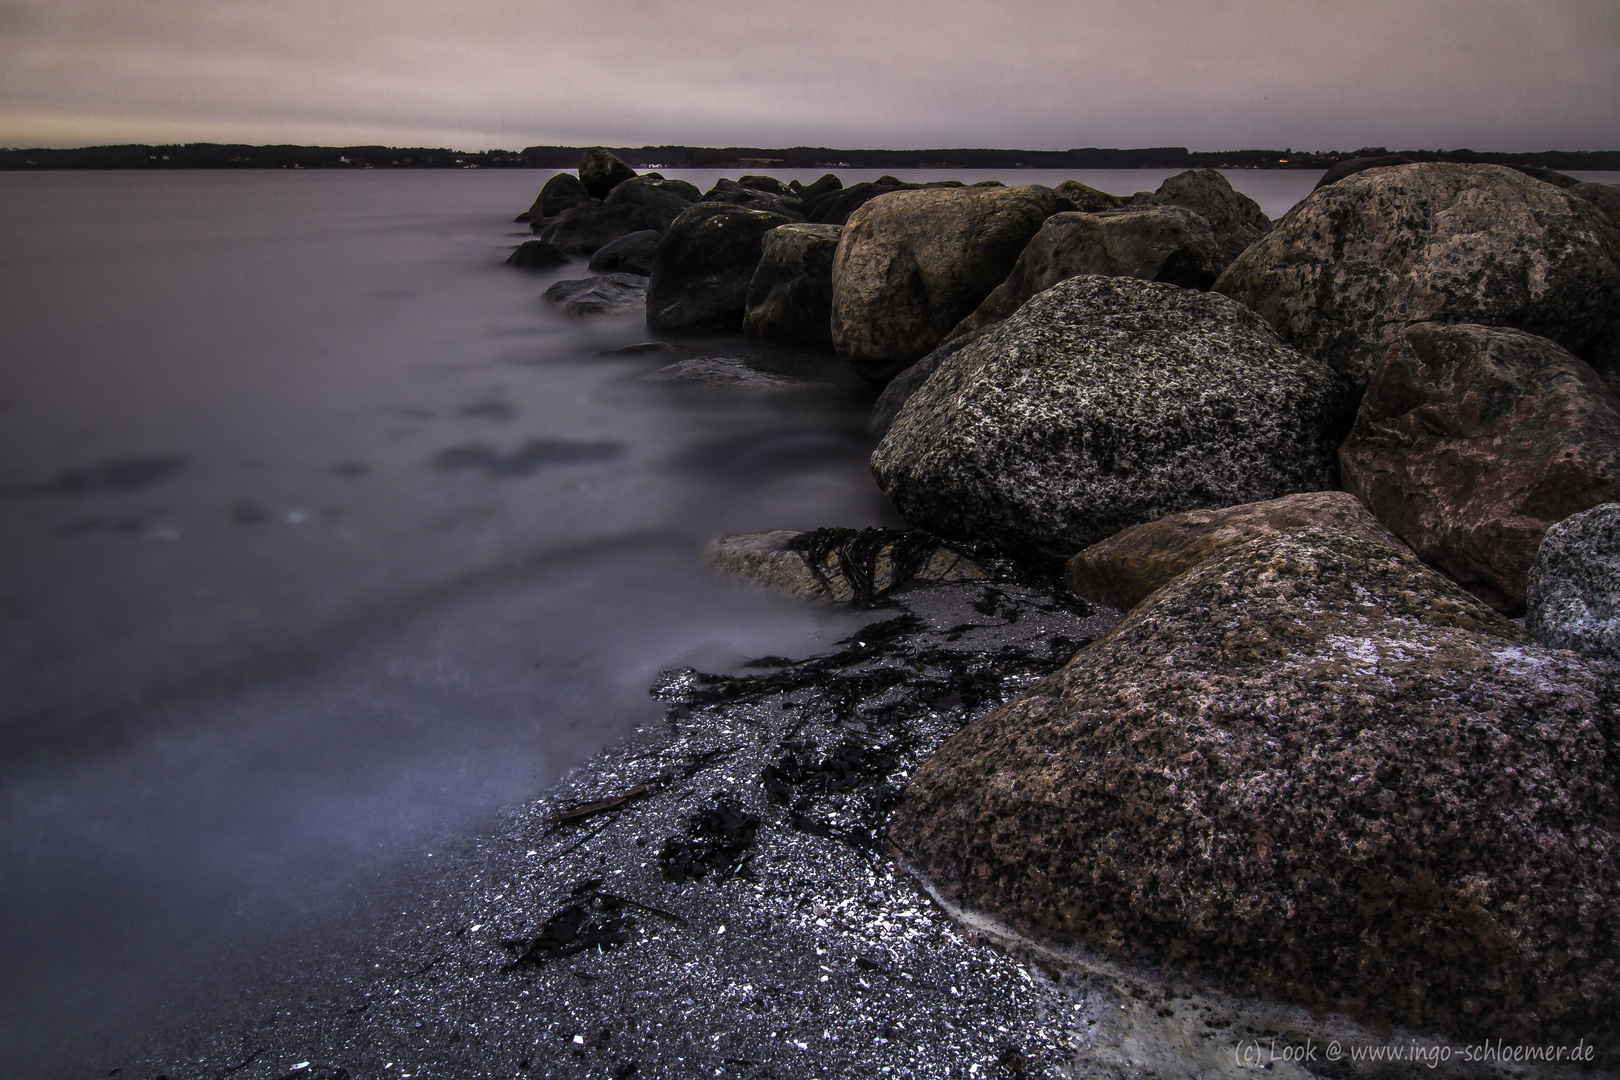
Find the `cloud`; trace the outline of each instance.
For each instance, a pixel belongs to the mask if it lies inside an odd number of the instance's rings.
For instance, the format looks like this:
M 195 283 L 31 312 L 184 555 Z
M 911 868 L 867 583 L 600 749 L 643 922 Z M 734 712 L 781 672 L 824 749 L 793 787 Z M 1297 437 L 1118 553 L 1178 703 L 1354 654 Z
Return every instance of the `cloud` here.
M 1362 144 L 1490 149 L 1593 149 L 1620 146 L 1611 103 L 1620 99 L 1620 10 L 1607 0 L 1087 0 L 826 0 L 814 5 L 766 0 L 599 0 L 593 4 L 508 0 L 0 0 L 0 143 L 72 145 L 88 140 L 408 142 L 476 148 L 544 143 L 1069 147 L 1087 145 L 1289 146 L 1353 148 Z

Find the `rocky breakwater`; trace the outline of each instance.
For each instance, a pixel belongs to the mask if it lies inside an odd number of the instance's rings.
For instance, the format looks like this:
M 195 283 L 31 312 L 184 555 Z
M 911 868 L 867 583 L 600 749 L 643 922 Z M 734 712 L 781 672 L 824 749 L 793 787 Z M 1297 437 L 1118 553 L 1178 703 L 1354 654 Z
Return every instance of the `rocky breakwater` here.
M 1528 635 L 1399 548 L 1338 527 L 1310 526 L 1247 542 L 1171 581 L 1030 694 L 964 729 L 916 773 L 889 827 L 895 853 L 940 895 L 1027 934 L 1230 992 L 1262 994 L 1384 1023 L 1501 1039 L 1595 1039 L 1612 1032 L 1620 1007 L 1620 814 L 1615 785 L 1620 733 L 1620 683 L 1615 666 L 1532 644 Z

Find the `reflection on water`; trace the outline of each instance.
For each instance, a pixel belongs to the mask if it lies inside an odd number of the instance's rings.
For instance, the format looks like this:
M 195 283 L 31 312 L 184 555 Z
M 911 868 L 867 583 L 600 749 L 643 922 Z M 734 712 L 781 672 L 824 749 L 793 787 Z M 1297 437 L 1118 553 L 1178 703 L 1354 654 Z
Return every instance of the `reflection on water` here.
M 833 359 L 751 349 L 737 340 L 655 347 L 638 319 L 569 323 L 538 300 L 546 286 L 585 267 L 523 272 L 499 264 L 526 232 L 510 223 L 545 178 L 539 173 L 382 172 L 0 175 L 0 551 L 0 784 L 4 784 L 0 1037 L 13 1067 L 96 1062 L 101 1042 L 151 1023 L 152 1011 L 205 972 L 221 979 L 301 922 L 339 921 L 347 888 L 477 828 L 652 712 L 645 688 L 658 668 L 690 661 L 712 669 L 761 653 L 793 654 L 847 632 L 853 614 L 814 611 L 707 579 L 693 557 L 703 539 L 730 530 L 897 523 L 867 475 L 869 389 Z M 644 378 L 667 365 L 707 356 L 738 358 L 767 377 L 718 393 Z M 1309 173 L 1235 176 L 1275 216 L 1315 181 Z M 1119 194 L 1155 187 L 1169 172 L 1074 175 Z M 1051 184 L 1066 176 L 1021 172 L 953 175 Z M 706 188 L 719 173 L 679 174 Z

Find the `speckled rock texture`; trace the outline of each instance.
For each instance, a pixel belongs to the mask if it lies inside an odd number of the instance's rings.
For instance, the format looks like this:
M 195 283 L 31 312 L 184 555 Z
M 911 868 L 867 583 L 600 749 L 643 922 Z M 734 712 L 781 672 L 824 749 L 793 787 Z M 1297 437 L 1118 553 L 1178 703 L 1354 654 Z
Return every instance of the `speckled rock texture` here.
M 986 541 L 1037 559 L 1061 559 L 1128 527 L 1186 510 L 1227 506 L 1338 486 L 1334 454 L 1354 410 L 1348 388 L 1330 369 L 1282 344 L 1257 316 L 1224 297 L 1136 279 L 1089 276 L 1069 279 L 1036 296 L 1003 323 L 947 359 L 906 402 L 872 456 L 872 473 L 906 520 L 945 538 Z
M 713 573 L 785 596 L 820 603 L 845 603 L 885 592 L 907 580 L 944 583 L 988 578 L 988 572 L 968 557 L 930 539 L 921 544 L 912 544 L 907 556 L 897 563 L 894 546 L 908 534 L 879 529 L 866 567 L 855 566 L 832 545 L 804 544 L 807 535 L 787 529 L 725 536 L 714 539 L 704 548 L 704 561 Z
M 1122 610 L 1128 610 L 1177 577 L 1252 540 L 1312 525 L 1331 526 L 1364 538 L 1404 549 L 1404 544 L 1375 519 L 1357 498 L 1344 492 L 1321 491 L 1225 508 L 1184 512 L 1126 529 L 1077 553 L 1065 566 L 1064 582 L 1071 591 L 1092 602 Z
M 1048 218 L 1023 251 L 1006 279 L 949 333 L 950 338 L 1005 319 L 1032 296 L 1067 278 L 1087 274 L 1133 277 L 1204 290 L 1215 282 L 1216 242 L 1207 222 L 1186 208 L 1165 206 L 1101 213 L 1060 213 Z
M 1212 229 L 1216 243 L 1215 271 L 1222 271 L 1245 250 L 1269 231 L 1273 224 L 1254 200 L 1236 191 L 1221 173 L 1213 169 L 1188 170 L 1169 178 L 1146 200 L 1152 204 L 1184 207 L 1204 218 Z
M 1527 627 L 1535 638 L 1546 645 L 1620 662 L 1620 502 L 1609 502 L 1574 515 L 1552 526 L 1544 537 L 1528 576 L 1528 598 Z
M 647 321 L 649 328 L 662 333 L 735 333 L 742 329 L 748 289 L 761 257 L 763 235 L 791 221 L 784 216 L 729 204 L 698 203 L 677 217 L 659 244 L 647 296 Z
M 584 151 L 578 169 L 579 179 L 591 197 L 600 199 L 605 197 L 619 184 L 634 178 L 636 174 L 632 168 L 603 147 L 592 147 Z
M 831 350 L 832 262 L 842 230 L 839 226 L 815 224 L 794 224 L 777 227 L 764 235 L 761 259 L 748 288 L 743 330 L 752 340 L 807 344 Z
M 1323 360 L 1364 388 L 1385 348 L 1405 326 L 1422 321 L 1516 327 L 1551 339 L 1578 354 L 1620 311 L 1620 234 L 1593 202 L 1501 166 L 1427 163 L 1371 169 L 1318 189 L 1291 209 L 1267 236 L 1226 269 L 1214 288 L 1257 311 L 1292 345 Z
M 897 853 L 946 896 L 1035 934 L 1215 985 L 1452 1035 L 1604 1042 L 1620 1019 L 1620 807 L 1616 794 L 1620 685 L 1613 665 L 1533 644 L 1526 633 L 1402 551 L 1341 530 L 1312 527 L 1252 541 L 1176 579 L 1028 695 L 964 729 L 918 770 L 889 826 Z
M 871 432 L 880 437 L 886 432 L 905 403 L 927 380 L 946 359 L 981 337 L 994 327 L 987 326 L 948 339 L 923 358 L 904 370 L 886 385 L 874 403 L 868 427 Z
M 1430 323 L 1407 328 L 1388 349 L 1367 390 L 1351 432 L 1339 453 L 1343 484 L 1422 558 L 1498 609 L 1515 615 L 1525 608 L 1527 574 L 1546 529 L 1570 514 L 1620 497 L 1620 402 L 1592 368 L 1550 341 L 1519 331 L 1472 325 L 1447 326 Z
M 850 216 L 838 246 L 833 269 L 832 335 L 835 347 L 863 377 L 882 384 L 933 349 L 1006 278 L 1027 243 L 1058 208 L 1055 192 L 1042 185 L 1011 187 L 942 187 L 888 192 L 864 204 Z

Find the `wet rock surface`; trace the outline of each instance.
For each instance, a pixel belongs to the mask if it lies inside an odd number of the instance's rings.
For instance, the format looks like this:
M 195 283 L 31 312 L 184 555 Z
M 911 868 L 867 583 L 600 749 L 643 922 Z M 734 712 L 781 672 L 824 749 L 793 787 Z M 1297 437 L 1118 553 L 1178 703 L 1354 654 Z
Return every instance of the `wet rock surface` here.
M 798 599 L 822 603 L 871 602 L 908 581 L 943 582 L 983 579 L 991 575 L 967 554 L 954 550 L 920 530 L 903 531 L 875 528 L 862 529 L 826 528 L 806 533 L 783 530 L 731 535 L 717 538 L 704 547 L 704 561 L 715 574 Z
M 1119 530 L 1189 509 L 1226 506 L 1338 486 L 1335 453 L 1351 415 L 1351 400 L 1342 381 L 1323 365 L 1286 347 L 1255 315 L 1223 297 L 1135 279 L 1090 276 L 1070 279 L 1037 296 L 1006 321 L 944 361 L 903 406 L 872 456 L 873 474 L 906 520 L 945 538 L 993 542 L 1021 556 L 1062 560 Z
M 1228 267 L 1214 287 L 1261 314 L 1287 342 L 1331 365 L 1363 388 L 1388 345 L 1405 326 L 1418 322 L 1471 323 L 1517 328 L 1552 339 L 1577 354 L 1620 314 L 1620 236 L 1596 204 L 1503 166 L 1430 163 L 1370 169 L 1318 189 L 1288 212 L 1275 228 Z
M 1528 576 L 1527 629 L 1543 644 L 1620 662 L 1620 502 L 1609 502 L 1576 514 L 1552 526 L 1544 536 Z
M 647 294 L 648 327 L 662 333 L 736 333 L 742 329 L 749 287 L 761 258 L 764 235 L 776 227 L 791 223 L 790 217 L 725 203 L 699 203 L 684 212 L 671 224 L 658 249 Z
M 835 347 L 863 377 L 882 384 L 932 350 L 1006 278 L 1027 243 L 1058 208 L 1055 192 L 1039 184 L 1016 187 L 943 187 L 886 193 L 861 206 L 850 217 L 840 241 L 833 268 L 832 336 Z
M 1568 1042 L 1584 1037 L 1613 1059 L 1612 1034 L 1620 1008 L 1620 804 L 1614 787 L 1620 695 L 1615 666 L 1532 644 L 1526 633 L 1402 551 L 1333 529 L 1314 527 L 1253 541 L 1174 580 L 1030 694 L 963 730 L 915 775 L 890 825 L 890 842 L 944 897 L 1043 940 L 1073 944 L 1120 963 L 1141 963 L 1195 982 L 1458 1036 Z
M 589 261 L 588 268 L 597 273 L 610 273 L 619 272 L 650 276 L 661 232 L 649 229 L 626 235 L 598 249 Z
M 542 298 L 560 306 L 565 313 L 576 316 L 596 316 L 630 314 L 640 311 L 644 305 L 648 278 L 623 272 L 595 277 L 558 281 L 545 291 Z
M 968 316 L 951 331 L 951 338 L 1005 319 L 1032 296 L 1068 278 L 1085 274 L 1132 277 L 1203 290 L 1215 282 L 1217 253 L 1214 235 L 1202 217 L 1182 207 L 1165 206 L 1101 213 L 1060 213 L 1049 217 L 1021 253 L 1008 277 Z
M 1340 456 L 1343 485 L 1422 558 L 1498 609 L 1516 614 L 1524 610 L 1527 574 L 1546 529 L 1572 513 L 1620 498 L 1620 402 L 1591 367 L 1548 340 L 1518 331 L 1471 325 L 1446 326 L 1432 323 L 1408 327 L 1388 350 L 1371 382 Z
M 764 236 L 761 259 L 748 288 L 743 330 L 752 340 L 797 343 L 831 350 L 832 262 L 842 230 L 838 226 L 811 224 L 790 224 L 773 229 Z
M 544 269 L 567 264 L 570 258 L 561 248 L 541 240 L 529 240 L 518 246 L 505 261 L 505 264 L 528 269 Z
M 1098 604 L 1127 611 L 1178 576 L 1249 541 L 1310 525 L 1327 525 L 1400 548 L 1402 542 L 1379 523 L 1355 496 L 1342 492 L 1322 491 L 1230 507 L 1185 512 L 1126 529 L 1077 553 L 1065 566 L 1064 581 L 1073 593 Z

